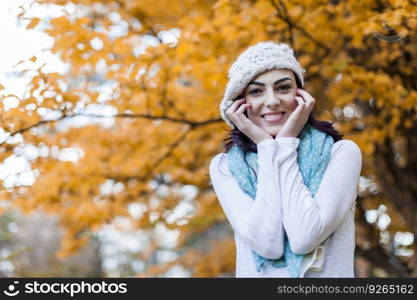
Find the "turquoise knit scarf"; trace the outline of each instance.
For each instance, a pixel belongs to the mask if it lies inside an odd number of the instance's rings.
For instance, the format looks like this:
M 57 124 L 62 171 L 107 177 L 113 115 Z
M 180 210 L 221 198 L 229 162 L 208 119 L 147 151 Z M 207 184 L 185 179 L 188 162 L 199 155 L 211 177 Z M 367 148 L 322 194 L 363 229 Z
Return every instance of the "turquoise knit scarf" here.
M 311 191 L 313 198 L 317 191 L 330 158 L 331 149 L 334 143 L 333 139 L 330 135 L 315 128 L 307 123 L 297 138 L 301 139 L 297 149 L 297 161 L 304 183 Z M 244 152 L 235 145 L 227 152 L 229 170 L 234 176 L 238 182 L 241 189 L 253 199 L 255 199 L 257 182 L 255 175 L 248 165 L 249 163 L 253 169 L 258 170 L 257 153 L 251 152 L 247 152 L 246 159 L 247 163 L 244 160 Z M 252 250 L 258 273 L 266 263 L 278 268 L 287 266 L 291 277 L 300 277 L 300 271 L 304 256 L 310 256 L 314 261 L 313 254 L 314 250 L 308 254 L 296 254 L 291 251 L 286 233 L 284 239 L 284 255 L 278 259 L 268 259 L 261 256 Z

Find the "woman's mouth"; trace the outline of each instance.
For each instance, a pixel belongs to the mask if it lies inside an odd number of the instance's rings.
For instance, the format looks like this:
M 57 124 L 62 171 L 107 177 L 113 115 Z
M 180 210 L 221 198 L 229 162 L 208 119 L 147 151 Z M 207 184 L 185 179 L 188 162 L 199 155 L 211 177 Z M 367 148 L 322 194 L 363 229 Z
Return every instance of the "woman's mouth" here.
M 284 119 L 286 112 L 278 112 L 280 113 L 268 114 L 261 115 L 261 117 L 264 121 L 269 122 L 278 122 Z

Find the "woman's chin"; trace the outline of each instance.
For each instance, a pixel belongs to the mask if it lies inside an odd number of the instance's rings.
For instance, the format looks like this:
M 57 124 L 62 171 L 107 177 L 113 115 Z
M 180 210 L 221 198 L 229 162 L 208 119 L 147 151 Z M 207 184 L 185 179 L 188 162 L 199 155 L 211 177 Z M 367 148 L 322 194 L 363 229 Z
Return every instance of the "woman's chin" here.
M 265 130 L 273 137 L 274 139 L 275 137 L 279 131 L 279 128 L 269 128 Z

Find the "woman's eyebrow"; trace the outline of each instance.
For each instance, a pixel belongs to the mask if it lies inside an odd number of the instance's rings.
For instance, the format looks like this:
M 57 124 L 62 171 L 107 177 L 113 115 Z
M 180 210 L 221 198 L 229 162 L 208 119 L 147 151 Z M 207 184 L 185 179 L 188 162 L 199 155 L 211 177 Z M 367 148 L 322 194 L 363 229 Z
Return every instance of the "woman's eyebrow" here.
M 291 80 L 291 78 L 287 77 L 286 78 L 282 78 L 274 82 L 274 85 L 283 81 L 287 80 Z M 266 86 L 265 85 L 264 83 L 252 81 L 253 82 L 248 83 L 251 84 L 253 84 L 262 86 Z

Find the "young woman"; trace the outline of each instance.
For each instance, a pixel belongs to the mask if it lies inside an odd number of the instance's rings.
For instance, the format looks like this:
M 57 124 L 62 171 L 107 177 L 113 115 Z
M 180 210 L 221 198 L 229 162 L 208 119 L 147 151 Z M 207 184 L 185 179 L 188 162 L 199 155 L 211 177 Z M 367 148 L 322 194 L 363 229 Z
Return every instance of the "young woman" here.
M 345 139 L 333 128 L 332 123 L 315 120 L 311 114 L 316 100 L 304 89 L 304 71 L 294 56 L 294 52 L 287 44 L 268 41 L 250 47 L 238 57 L 228 72 L 229 81 L 220 107 L 221 116 L 229 126 L 233 128 L 225 146 L 225 152 L 217 154 L 210 162 L 210 174 L 212 185 L 226 216 L 235 232 L 236 254 L 236 277 L 354 277 L 355 224 L 354 217 L 358 182 L 362 165 L 361 151 L 354 141 Z

